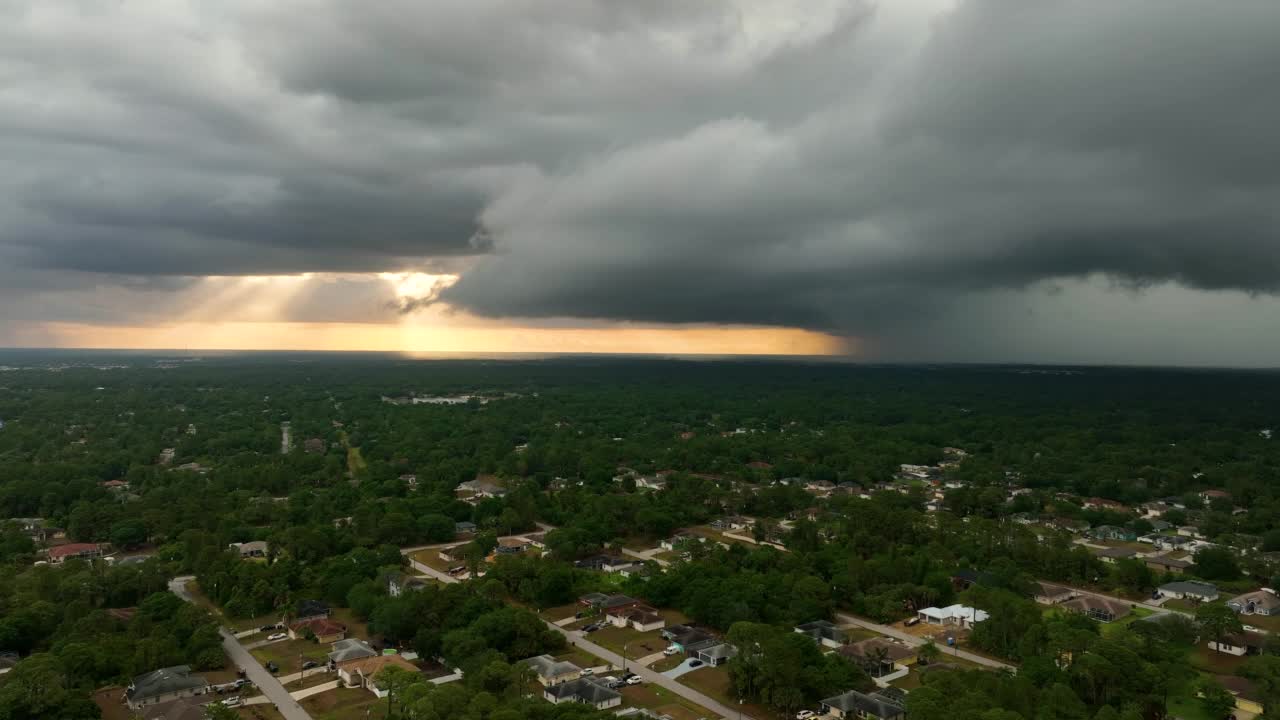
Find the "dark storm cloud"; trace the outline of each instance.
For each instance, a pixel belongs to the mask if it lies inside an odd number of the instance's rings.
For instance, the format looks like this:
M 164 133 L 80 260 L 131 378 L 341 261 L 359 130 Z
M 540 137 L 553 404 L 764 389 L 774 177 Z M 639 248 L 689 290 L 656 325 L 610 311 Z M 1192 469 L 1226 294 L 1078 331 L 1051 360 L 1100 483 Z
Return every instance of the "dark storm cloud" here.
M 54 3 L 0 3 L 0 156 L 0 260 L 58 278 L 231 274 L 391 271 L 449 260 L 462 277 L 436 299 L 387 298 L 362 285 L 358 304 L 392 313 L 439 301 L 489 316 L 797 325 L 917 344 L 949 327 L 978 333 L 994 298 L 1099 275 L 1127 289 L 1175 283 L 1197 291 L 1275 292 L 1280 284 L 1280 102 L 1270 76 L 1280 64 L 1280 4 L 1273 0 L 1080 2 L 1031 0 L 922 0 L 872 4 L 852 0 L 660 2 L 491 0 L 391 2 Z M 1011 322 L 1077 322 L 1030 307 L 1004 319 Z M 340 283 L 316 291 L 328 304 L 343 290 Z

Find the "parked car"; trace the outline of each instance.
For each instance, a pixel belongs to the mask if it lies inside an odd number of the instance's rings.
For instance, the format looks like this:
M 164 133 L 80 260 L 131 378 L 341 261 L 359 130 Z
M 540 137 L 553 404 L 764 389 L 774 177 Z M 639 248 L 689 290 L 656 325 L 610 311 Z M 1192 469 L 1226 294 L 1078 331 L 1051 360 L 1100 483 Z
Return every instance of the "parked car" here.
M 688 667 L 694 668 L 702 666 L 703 662 L 700 660 L 695 659 L 688 662 Z
M 232 684 L 235 689 L 239 690 L 249 683 L 246 679 L 241 678 L 233 682 Z
M 288 637 L 286 633 L 275 633 L 268 636 L 267 641 L 272 642 L 286 639 Z
M 583 628 L 583 633 L 591 633 L 596 631 L 600 629 L 600 625 L 598 623 L 594 623 L 588 625 Z
M 273 630 L 277 629 L 278 625 L 265 625 L 260 628 L 260 632 L 270 632 Z
M 675 646 L 670 646 L 663 650 L 663 654 L 667 656 L 674 656 L 680 652 L 679 648 Z
M 639 685 L 643 683 L 643 678 L 637 675 L 634 675 L 626 679 L 626 684 L 634 686 Z
M 912 617 L 904 622 L 904 626 L 913 626 L 919 623 L 919 617 Z
M 589 676 L 594 674 L 594 668 L 583 668 L 580 673 L 581 676 Z
M 228 707 L 232 707 L 240 705 L 242 701 L 241 697 L 236 696 L 234 697 L 228 698 L 222 701 L 222 705 Z
M 813 710 L 802 710 L 796 714 L 796 720 L 809 720 L 817 715 Z
M 302 668 L 304 670 L 314 668 L 320 664 L 316 661 L 310 660 L 303 663 Z

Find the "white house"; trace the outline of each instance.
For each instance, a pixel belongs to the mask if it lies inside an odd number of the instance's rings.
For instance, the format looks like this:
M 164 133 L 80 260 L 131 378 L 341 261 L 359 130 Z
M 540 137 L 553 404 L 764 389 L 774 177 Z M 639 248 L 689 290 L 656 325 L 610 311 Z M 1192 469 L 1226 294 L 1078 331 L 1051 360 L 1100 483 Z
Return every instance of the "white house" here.
M 986 620 L 989 616 L 987 612 L 974 608 L 958 604 L 954 604 L 944 608 L 930 607 L 919 611 L 917 615 L 920 621 L 935 625 L 969 628 L 978 623 Z

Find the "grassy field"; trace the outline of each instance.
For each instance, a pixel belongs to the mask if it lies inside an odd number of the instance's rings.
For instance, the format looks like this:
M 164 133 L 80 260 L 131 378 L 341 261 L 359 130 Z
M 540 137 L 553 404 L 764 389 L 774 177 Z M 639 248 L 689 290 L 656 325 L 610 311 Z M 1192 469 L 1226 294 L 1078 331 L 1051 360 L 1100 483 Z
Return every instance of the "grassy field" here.
M 447 572 L 453 565 L 440 557 L 438 549 L 430 549 L 417 551 L 409 555 L 412 559 L 441 572 Z
M 559 660 L 571 662 L 580 667 L 594 667 L 607 664 L 608 663 L 579 647 L 571 647 L 570 649 L 555 656 Z
M 732 689 L 728 671 L 724 668 L 703 667 L 678 677 L 679 682 L 699 691 L 729 707 L 740 708 L 744 716 L 750 716 L 754 718 L 769 718 L 776 715 L 767 708 L 749 703 L 740 703 Z
M 608 625 L 604 628 L 588 636 L 591 641 L 631 659 L 642 657 L 660 651 L 667 646 L 667 642 L 660 636 L 658 631 L 640 633 L 630 628 L 620 628 Z
M 650 709 L 660 714 L 670 715 L 674 720 L 693 720 L 715 716 L 710 711 L 683 698 L 660 686 L 649 684 L 638 686 L 629 686 L 621 690 L 625 703 L 630 706 Z
M 347 608 L 332 608 L 331 618 L 347 627 L 347 636 L 370 640 L 369 630 L 367 624 L 355 616 L 354 612 Z
M 1208 648 L 1205 643 L 1198 643 L 1190 652 L 1189 658 L 1192 666 L 1200 670 L 1216 675 L 1234 675 L 1239 667 L 1244 664 L 1247 658 L 1219 652 Z
M 300 672 L 302 663 L 308 660 L 314 660 L 323 664 L 331 647 L 327 645 L 321 645 L 311 641 L 303 640 L 287 640 L 270 644 L 250 651 L 264 666 L 270 661 L 275 661 L 279 666 L 279 675 L 286 675 Z
M 1183 695 L 1170 698 L 1167 708 L 1170 717 L 1175 717 L 1184 720 L 1214 720 L 1210 715 L 1206 713 L 1198 698 L 1190 695 Z
M 237 714 L 242 718 L 246 720 L 284 720 L 284 716 L 271 704 L 258 704 L 260 705 L 244 706 L 237 709 Z
M 373 710 L 372 716 L 377 716 L 380 705 L 385 708 L 385 700 L 380 700 L 367 690 L 356 688 L 337 688 L 337 689 L 309 697 L 299 701 L 303 708 L 312 716 L 313 720 L 365 720 L 366 710 Z
M 1103 635 L 1110 634 L 1116 632 L 1120 629 L 1140 620 L 1143 618 L 1151 616 L 1154 612 L 1144 608 L 1134 607 L 1128 615 L 1115 622 L 1102 624 L 1100 630 Z
M 665 656 L 648 667 L 657 672 L 663 672 L 671 669 L 683 662 L 687 658 L 682 654 L 678 654 L 671 656 Z

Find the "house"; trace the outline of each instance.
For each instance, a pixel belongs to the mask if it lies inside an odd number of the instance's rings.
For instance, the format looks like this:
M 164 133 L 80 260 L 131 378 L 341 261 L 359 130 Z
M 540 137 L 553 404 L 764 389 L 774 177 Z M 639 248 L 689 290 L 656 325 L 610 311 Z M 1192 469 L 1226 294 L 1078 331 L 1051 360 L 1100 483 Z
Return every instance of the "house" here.
M 1252 682 L 1242 677 L 1234 676 L 1216 676 L 1216 680 L 1234 696 L 1236 709 L 1255 716 L 1263 714 L 1264 710 L 1262 694 L 1256 690 Z
M 1146 565 L 1153 570 L 1168 573 L 1181 573 L 1191 566 L 1190 562 L 1185 560 L 1168 557 L 1160 554 L 1160 556 L 1151 556 L 1144 558 Z
M 317 642 L 323 644 L 332 644 L 344 639 L 347 629 L 345 625 L 327 618 L 314 618 L 293 623 L 289 627 L 288 634 L 290 639 L 296 640 L 314 637 Z
M 1136 557 L 1136 551 L 1129 548 L 1107 548 L 1094 551 L 1094 555 L 1099 558 L 1103 563 L 1114 564 L 1123 559 L 1130 559 Z
M 557 660 L 551 656 L 544 654 L 521 661 L 521 663 L 530 667 L 537 676 L 540 683 L 545 687 L 558 685 L 578 679 L 581 675 L 581 668 L 570 662 Z
M 686 532 L 680 532 L 660 542 L 660 547 L 664 550 L 671 551 L 682 550 L 686 549 L 694 543 L 702 543 L 706 541 L 705 537 Z
M 659 635 L 686 654 L 696 653 L 698 649 L 708 647 L 717 642 L 710 633 L 685 625 L 675 625 L 664 628 Z
M 636 478 L 635 483 L 637 488 L 657 491 L 666 489 L 667 483 L 667 477 L 660 475 L 647 475 Z
M 332 644 L 332 650 L 328 655 L 328 661 L 331 667 L 353 660 L 377 656 L 378 654 L 366 641 L 356 638 L 347 638 Z
M 841 647 L 838 652 L 843 656 L 862 667 L 873 678 L 880 677 L 906 668 L 917 661 L 917 650 L 911 647 L 882 637 L 873 637 Z
M 1216 651 L 1236 656 L 1255 655 L 1261 654 L 1267 640 L 1266 636 L 1256 632 L 1245 631 L 1224 636 L 1221 643 L 1211 639 L 1206 643 L 1209 648 Z
M 207 691 L 208 683 L 202 676 L 191 674 L 191 668 L 185 664 L 160 669 L 134 677 L 126 690 L 125 697 L 127 705 L 135 711 L 147 706 L 202 694 Z
M 823 620 L 816 620 L 795 627 L 794 631 L 808 636 L 820 645 L 833 648 L 838 648 L 844 643 L 845 633 L 829 621 Z
M 252 541 L 244 543 L 232 543 L 228 546 L 238 551 L 241 558 L 264 557 L 268 554 L 268 543 L 265 541 Z
M 1148 522 L 1154 532 L 1160 533 L 1171 530 L 1175 527 L 1170 523 L 1163 520 L 1156 519 Z
M 458 564 L 466 562 L 466 551 L 467 545 L 456 545 L 443 548 L 438 551 L 438 557 L 447 562 L 453 564 Z
M 1179 526 L 1177 530 L 1178 535 L 1185 538 L 1200 539 L 1204 539 L 1203 535 L 1198 527 L 1194 525 L 1187 525 L 1183 526 Z
M 905 708 L 899 703 L 880 693 L 865 694 L 857 691 L 850 691 L 841 695 L 821 700 L 821 713 L 836 720 L 860 719 L 858 720 L 903 720 L 906 716 Z
M 539 532 L 537 533 L 533 533 L 522 536 L 529 544 L 531 546 L 540 549 L 545 549 L 545 542 L 546 532 Z
M 816 495 L 825 495 L 829 494 L 834 490 L 836 486 L 834 482 L 827 480 L 814 480 L 806 482 L 804 490 Z
M 348 660 L 337 665 L 338 679 L 348 688 L 365 688 L 380 698 L 387 697 L 388 691 L 377 683 L 377 675 L 387 667 L 396 667 L 417 674 L 420 670 L 401 655 L 379 655 L 370 657 Z
M 316 454 L 325 453 L 326 445 L 324 440 L 320 438 L 309 438 L 304 441 L 303 446 L 304 452 L 308 454 Z
M 635 564 L 635 560 L 604 554 L 599 554 L 581 560 L 575 561 L 574 565 L 578 568 L 611 573 L 629 569 Z
M 455 522 L 455 534 L 473 534 L 477 531 L 477 527 L 475 523 L 468 521 Z
M 714 520 L 710 523 L 710 527 L 717 530 L 730 532 L 744 529 L 750 527 L 752 523 L 750 519 L 738 516 L 730 516 Z
M 332 614 L 329 606 L 323 602 L 316 600 L 309 600 L 305 599 L 298 602 L 295 609 L 294 621 L 301 621 L 328 617 Z
M 976 585 L 991 584 L 992 576 L 988 573 L 972 569 L 961 569 L 954 572 L 950 578 L 953 586 L 958 590 L 964 590 Z
M 524 538 L 501 538 L 498 542 L 495 553 L 499 555 L 507 555 L 518 554 L 525 551 L 529 548 L 529 543 Z
M 53 564 L 60 564 L 69 559 L 88 559 L 99 558 L 105 555 L 109 546 L 95 543 L 72 543 L 51 548 L 47 552 L 48 561 Z
M 398 573 L 393 573 L 387 578 L 388 588 L 388 595 L 391 597 L 400 597 L 404 592 L 420 590 L 426 588 L 428 583 L 425 578 Z
M 1110 510 L 1109 511 L 1125 513 L 1130 512 L 1129 508 L 1120 502 L 1108 499 L 1096 497 L 1092 497 L 1084 500 L 1081 506 L 1085 509 Z
M 115 479 L 113 480 L 100 482 L 99 485 L 104 488 L 110 491 L 122 491 L 130 489 L 130 484 L 127 480 L 121 479 Z
M 1112 525 L 1101 525 L 1089 530 L 1088 535 L 1099 540 L 1128 541 L 1134 541 L 1136 538 L 1136 533 L 1129 529 Z
M 717 641 L 714 641 L 704 647 L 698 648 L 695 652 L 696 658 L 700 660 L 707 665 L 713 667 L 717 667 L 727 662 L 738 653 L 737 648 L 730 644 Z
M 621 694 L 609 688 L 602 682 L 592 677 L 580 677 L 574 680 L 544 688 L 544 699 L 554 704 L 569 702 L 587 704 L 599 710 L 603 710 L 615 707 L 621 704 L 622 698 Z
M 1192 544 L 1193 540 L 1189 536 L 1175 535 L 1159 535 L 1155 537 L 1154 544 L 1156 548 L 1164 550 L 1175 550 L 1182 549 Z
M 1165 584 L 1158 588 L 1159 594 L 1165 597 L 1177 599 L 1183 599 L 1200 602 L 1210 602 L 1219 598 L 1218 589 L 1212 584 L 1199 581 L 1179 581 Z
M 1261 615 L 1265 616 L 1280 615 L 1280 599 L 1271 589 L 1264 589 L 1240 595 L 1227 601 L 1227 606 L 1237 613 L 1244 615 Z
M 460 497 L 473 500 L 477 498 L 493 498 L 502 497 L 507 494 L 506 488 L 499 484 L 495 476 L 487 475 L 477 475 L 475 479 L 461 483 L 457 486 L 455 493 Z
M 1109 623 L 1129 614 L 1131 607 L 1125 603 L 1093 595 L 1083 595 L 1063 603 L 1059 606 L 1066 610 L 1083 614 L 1097 621 Z
M 921 622 L 943 626 L 954 626 L 962 628 L 970 628 L 975 624 L 986 620 L 990 616 L 985 611 L 958 604 L 954 604 L 943 608 L 931 607 L 918 611 L 917 616 Z
M 1036 582 L 1034 598 L 1038 603 L 1049 605 L 1056 605 L 1075 598 L 1076 592 L 1070 588 L 1063 586 L 1042 582 Z
M 1145 503 L 1141 506 L 1142 514 L 1145 518 L 1151 519 L 1162 517 L 1167 512 L 1174 509 L 1172 506 L 1162 501 L 1154 501 Z
M 579 598 L 579 603 L 585 606 L 604 611 L 614 609 L 635 607 L 641 605 L 641 601 L 626 595 L 606 595 L 602 593 L 595 592 L 584 595 Z
M 665 618 L 654 609 L 643 605 L 639 605 L 632 607 L 625 607 L 614 608 L 606 611 L 610 623 L 616 627 L 630 627 L 638 632 L 647 632 L 662 629 L 665 625 Z
M 1232 497 L 1230 493 L 1223 490 L 1215 489 L 1201 491 L 1200 496 L 1201 500 L 1207 504 L 1214 500 L 1230 500 Z

